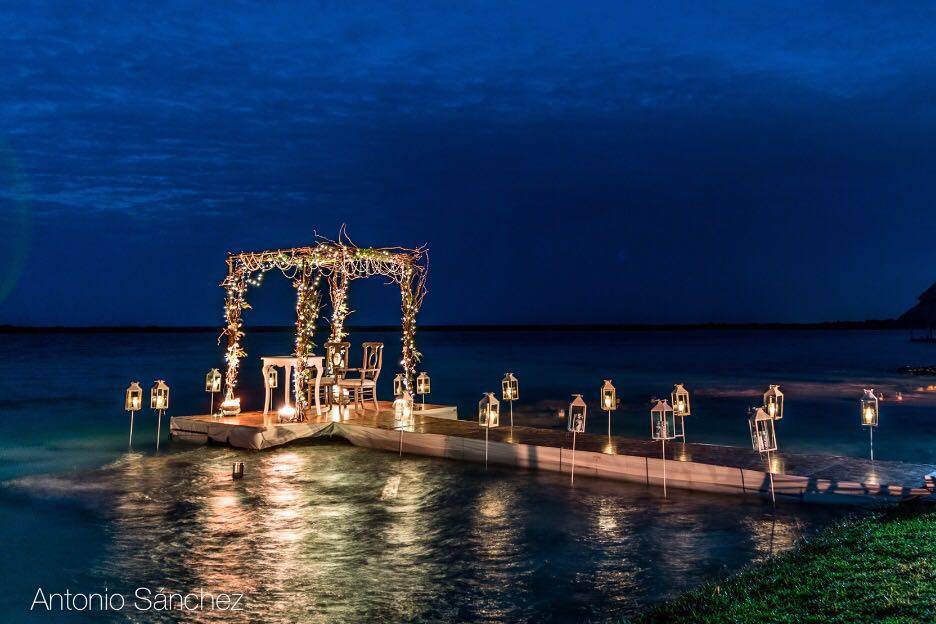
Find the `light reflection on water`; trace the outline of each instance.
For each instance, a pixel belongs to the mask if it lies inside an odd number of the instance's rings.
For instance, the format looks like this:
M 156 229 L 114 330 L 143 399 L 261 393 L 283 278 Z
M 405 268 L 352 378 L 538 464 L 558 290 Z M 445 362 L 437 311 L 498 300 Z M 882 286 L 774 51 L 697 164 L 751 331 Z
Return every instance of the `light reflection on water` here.
M 371 451 L 330 442 L 248 454 L 215 448 L 197 448 L 158 457 L 129 456 L 95 473 L 37 481 L 27 477 L 12 485 L 35 496 L 54 495 L 92 508 L 106 517 L 107 547 L 90 571 L 91 579 L 128 594 L 140 586 L 184 592 L 203 590 L 246 593 L 248 613 L 195 612 L 186 616 L 186 621 L 343 622 L 427 621 L 551 621 L 621 618 L 650 603 L 673 596 L 705 579 L 786 549 L 809 527 L 823 524 L 840 512 L 803 506 L 781 506 L 776 513 L 763 501 L 670 490 L 670 499 L 642 486 L 580 479 L 573 490 L 564 476 L 501 469 Z M 229 468 L 234 460 L 246 461 L 246 478 L 232 481 Z M 82 482 L 96 485 L 69 494 L 71 487 Z

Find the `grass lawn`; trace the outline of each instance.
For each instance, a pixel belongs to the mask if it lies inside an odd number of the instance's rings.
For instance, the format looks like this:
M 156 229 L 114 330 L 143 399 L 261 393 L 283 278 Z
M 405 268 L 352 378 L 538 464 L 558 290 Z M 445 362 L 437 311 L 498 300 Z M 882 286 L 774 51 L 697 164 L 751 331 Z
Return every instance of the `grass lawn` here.
M 825 529 L 793 550 L 763 563 L 754 565 L 737 575 L 720 582 L 707 584 L 672 601 L 658 606 L 636 621 L 644 623 L 676 622 L 697 623 L 913 623 L 936 622 L 936 509 L 922 504 L 909 504 L 899 508 L 843 521 Z

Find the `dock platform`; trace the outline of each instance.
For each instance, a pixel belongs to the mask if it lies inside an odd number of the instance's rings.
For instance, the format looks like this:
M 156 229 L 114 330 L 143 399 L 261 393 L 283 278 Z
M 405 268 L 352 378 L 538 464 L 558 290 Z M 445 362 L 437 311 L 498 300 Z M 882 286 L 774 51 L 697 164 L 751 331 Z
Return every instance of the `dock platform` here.
M 379 410 L 350 411 L 343 417 L 331 413 L 303 423 L 278 423 L 274 414 L 265 419 L 261 412 L 247 412 L 236 417 L 218 418 L 209 415 L 172 417 L 169 430 L 175 439 L 204 443 L 211 441 L 245 449 L 262 450 L 306 438 L 338 436 L 357 446 L 396 452 L 404 453 L 483 463 L 485 456 L 485 430 L 474 421 L 458 420 L 455 408 L 428 404 L 425 411 L 416 410 L 414 423 L 402 432 L 394 426 L 391 403 L 381 401 Z M 888 504 L 912 498 L 934 499 L 934 465 L 782 452 L 772 454 L 771 468 L 777 500 L 867 505 Z M 746 448 L 670 441 L 666 446 L 666 487 L 745 495 L 770 496 L 770 477 L 763 455 Z M 575 476 L 629 481 L 662 486 L 664 462 L 659 442 L 624 437 L 585 433 L 576 435 Z M 567 473 L 572 470 L 572 435 L 562 430 L 503 425 L 490 430 L 487 454 L 489 464 Z

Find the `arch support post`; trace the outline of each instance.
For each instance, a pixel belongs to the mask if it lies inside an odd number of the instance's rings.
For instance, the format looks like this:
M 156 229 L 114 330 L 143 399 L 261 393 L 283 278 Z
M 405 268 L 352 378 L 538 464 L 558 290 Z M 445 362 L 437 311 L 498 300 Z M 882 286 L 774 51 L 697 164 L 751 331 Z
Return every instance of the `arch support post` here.
M 293 284 L 297 291 L 296 312 L 296 339 L 295 343 L 296 371 L 294 382 L 295 407 L 300 418 L 304 420 L 308 409 L 308 390 L 311 371 L 306 365 L 306 358 L 312 355 L 315 348 L 314 333 L 320 310 L 321 296 L 319 289 L 321 274 L 317 267 L 308 262 L 301 262 Z
M 226 324 L 219 341 L 222 337 L 226 339 L 225 359 L 226 363 L 225 386 L 225 398 L 232 398 L 238 382 L 239 367 L 240 359 L 246 356 L 242 343 L 244 338 L 242 312 L 250 307 L 246 300 L 247 282 L 247 271 L 230 257 L 227 260 L 228 268 L 228 275 L 221 285 L 225 289 L 226 295 L 224 312 Z

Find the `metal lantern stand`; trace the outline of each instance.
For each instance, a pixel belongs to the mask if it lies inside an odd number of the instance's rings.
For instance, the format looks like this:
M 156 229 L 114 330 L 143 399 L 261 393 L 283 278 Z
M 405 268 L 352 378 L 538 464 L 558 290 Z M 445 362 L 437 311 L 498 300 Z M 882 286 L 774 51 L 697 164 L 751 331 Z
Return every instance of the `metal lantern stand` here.
M 137 381 L 133 381 L 126 391 L 125 410 L 131 413 L 128 449 L 132 449 L 132 442 L 134 419 L 135 411 L 139 411 L 142 406 L 142 389 Z
M 574 485 L 576 438 L 577 433 L 585 431 L 586 420 L 587 416 L 587 406 L 583 399 L 581 394 L 575 394 L 569 406 L 569 411 L 568 430 L 573 433 L 572 450 L 572 461 L 570 485 Z
M 206 390 L 210 395 L 210 407 L 209 414 L 213 416 L 214 414 L 213 408 L 214 396 L 216 393 L 220 392 L 221 386 L 221 376 L 220 371 L 216 368 L 212 368 L 206 376 Z
M 772 501 L 775 507 L 776 503 L 775 490 L 772 467 L 771 452 L 777 450 L 777 444 L 775 426 L 775 419 L 764 406 L 756 409 L 752 408 L 748 412 L 753 414 L 749 417 L 749 425 L 751 432 L 753 449 L 761 453 L 765 453 Z
M 499 403 L 493 392 L 486 392 L 479 404 L 479 426 L 483 427 L 485 431 L 485 441 L 484 456 L 485 470 L 488 466 L 489 434 L 490 427 L 499 427 Z
M 869 430 L 870 454 L 870 460 L 874 463 L 873 432 L 878 425 L 879 419 L 879 399 L 875 394 L 873 389 L 863 389 L 863 395 L 859 402 L 861 421 L 862 426 L 867 426 Z
M 655 403 L 651 409 L 651 432 L 653 439 L 658 439 L 661 441 L 662 463 L 663 490 L 664 498 L 667 498 L 667 485 L 665 443 L 667 439 L 673 439 L 675 436 L 675 418 L 673 409 L 666 400 L 655 400 Z
M 518 385 L 518 380 L 512 373 L 508 372 L 505 375 L 502 381 L 502 399 L 508 402 L 509 406 L 509 410 L 511 434 L 514 426 L 513 417 L 513 411 L 512 406 L 513 402 L 519 398 Z
M 159 446 L 161 434 L 161 419 L 164 412 L 168 409 L 169 403 L 169 386 L 162 380 L 156 380 L 151 390 L 151 409 L 157 410 L 157 423 L 156 450 L 159 451 Z
M 393 404 L 395 421 L 399 423 L 399 454 L 402 458 L 403 444 L 403 434 L 405 429 L 411 421 L 412 417 L 413 402 L 412 397 L 408 392 L 405 391 L 395 399 Z
M 428 374 L 422 371 L 417 377 L 416 382 L 417 392 L 421 397 L 421 410 L 425 411 L 425 396 L 430 393 L 431 388 L 430 383 L 430 378 Z
M 608 414 L 608 432 L 609 444 L 611 441 L 612 434 L 611 431 L 611 425 L 612 411 L 617 408 L 616 390 L 610 380 L 605 380 L 600 392 L 602 408 L 606 410 Z

